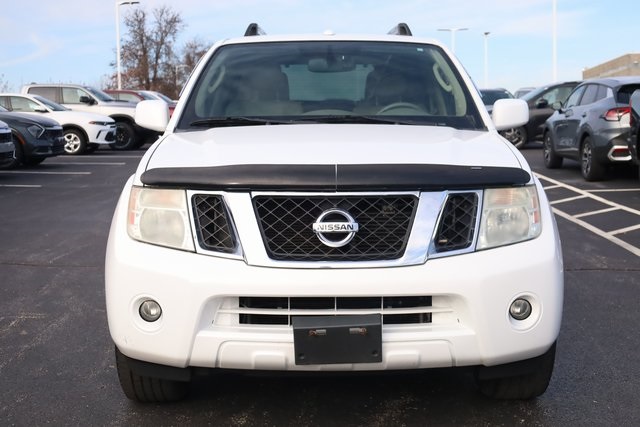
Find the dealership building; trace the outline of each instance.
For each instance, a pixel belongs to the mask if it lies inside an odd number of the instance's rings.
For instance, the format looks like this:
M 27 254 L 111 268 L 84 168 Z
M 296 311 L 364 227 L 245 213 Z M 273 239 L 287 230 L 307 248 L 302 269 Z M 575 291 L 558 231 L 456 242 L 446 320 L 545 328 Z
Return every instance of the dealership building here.
M 640 76 L 640 53 L 630 53 L 595 66 L 591 68 L 584 68 L 582 74 L 583 79 L 611 77 L 618 76 Z

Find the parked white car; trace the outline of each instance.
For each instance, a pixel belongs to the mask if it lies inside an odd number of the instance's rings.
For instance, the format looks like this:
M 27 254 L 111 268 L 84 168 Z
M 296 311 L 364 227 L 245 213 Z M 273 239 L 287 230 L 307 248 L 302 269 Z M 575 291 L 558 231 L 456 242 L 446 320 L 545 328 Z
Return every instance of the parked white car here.
M 112 118 L 100 114 L 71 110 L 44 97 L 37 95 L 15 94 L 0 94 L 0 105 L 11 111 L 35 114 L 43 114 L 59 123 L 63 127 L 65 142 L 65 152 L 69 154 L 81 154 L 95 150 L 98 146 L 111 144 L 115 143 L 116 129 L 116 123 Z
M 442 43 L 411 36 L 406 25 L 399 25 L 392 35 L 353 36 L 330 33 L 302 36 L 265 36 L 252 24 L 244 37 L 217 42 L 198 64 L 171 119 L 162 100 L 137 103 L 136 121 L 165 134 L 146 152 L 137 169 L 125 185 L 114 214 L 106 254 L 106 305 L 110 333 L 116 347 L 116 366 L 125 396 L 138 401 L 163 401 L 183 398 L 193 373 L 219 369 L 290 371 L 366 371 L 474 366 L 481 392 L 496 398 L 532 398 L 545 392 L 552 374 L 563 305 L 563 256 L 553 213 L 542 186 L 519 151 L 497 132 L 528 122 L 527 103 L 517 99 L 498 99 L 490 116 L 464 68 Z

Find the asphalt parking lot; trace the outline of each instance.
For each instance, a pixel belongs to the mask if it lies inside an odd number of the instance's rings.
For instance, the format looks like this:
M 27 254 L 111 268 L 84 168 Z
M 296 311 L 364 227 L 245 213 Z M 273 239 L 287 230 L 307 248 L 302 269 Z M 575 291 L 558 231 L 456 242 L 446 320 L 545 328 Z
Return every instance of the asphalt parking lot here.
M 104 305 L 104 258 L 107 235 L 115 203 L 124 182 L 135 169 L 144 151 L 122 152 L 99 150 L 93 155 L 48 159 L 38 167 L 0 172 L 0 425 L 225 425 L 238 426 L 267 425 L 358 425 L 555 426 L 563 424 L 605 426 L 634 426 L 640 424 L 640 355 L 639 312 L 635 303 L 640 300 L 640 182 L 635 168 L 617 171 L 609 180 L 597 183 L 583 182 L 576 163 L 557 170 L 544 170 L 540 147 L 535 144 L 522 150 L 543 183 L 553 204 L 561 235 L 565 264 L 565 309 L 554 374 L 548 391 L 533 401 L 494 401 L 483 398 L 475 391 L 472 374 L 467 368 L 393 374 L 308 376 L 258 376 L 226 373 L 196 380 L 190 397 L 184 402 L 164 406 L 134 404 L 125 398 L 118 383 Z

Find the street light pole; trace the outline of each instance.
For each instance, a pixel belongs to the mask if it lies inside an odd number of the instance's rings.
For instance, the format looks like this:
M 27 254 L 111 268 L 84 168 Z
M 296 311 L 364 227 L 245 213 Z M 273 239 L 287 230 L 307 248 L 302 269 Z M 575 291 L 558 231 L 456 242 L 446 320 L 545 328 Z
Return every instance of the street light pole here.
M 483 33 L 484 37 L 484 87 L 488 89 L 488 37 L 490 33 L 490 32 L 487 31 Z
M 449 31 L 451 34 L 451 47 L 452 53 L 456 54 L 455 53 L 455 35 L 457 31 L 464 31 L 469 29 L 467 28 L 441 28 L 443 29 L 438 29 L 438 31 Z
M 123 0 L 115 2 L 115 6 L 116 28 L 116 50 L 117 76 L 117 89 L 121 89 L 121 62 L 120 39 L 120 26 L 119 7 L 122 5 L 128 5 L 139 4 L 139 1 L 128 1 Z
M 552 11 L 552 24 L 553 28 L 552 30 L 553 34 L 552 41 L 552 64 L 553 82 L 557 82 L 557 0 L 553 0 L 552 5 L 553 10 Z

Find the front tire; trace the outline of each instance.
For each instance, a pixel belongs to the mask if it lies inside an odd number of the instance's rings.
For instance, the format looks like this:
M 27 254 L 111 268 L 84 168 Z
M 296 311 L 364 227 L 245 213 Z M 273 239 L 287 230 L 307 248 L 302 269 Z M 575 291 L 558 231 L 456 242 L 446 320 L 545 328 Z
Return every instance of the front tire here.
M 525 146 L 528 141 L 527 129 L 523 126 L 514 128 L 503 131 L 500 132 L 503 136 L 517 148 L 521 148 Z
M 598 181 L 603 179 L 605 171 L 603 165 L 601 164 L 595 159 L 593 149 L 593 144 L 590 137 L 586 137 L 583 142 L 580 153 L 581 167 L 581 174 L 586 181 Z
M 74 155 L 79 155 L 84 153 L 87 149 L 87 139 L 81 131 L 74 129 L 68 129 L 64 131 L 65 144 L 64 149 L 67 154 Z
M 532 369 L 531 372 L 508 376 L 496 377 L 488 377 L 483 370 L 491 370 L 496 368 L 479 368 L 476 374 L 476 381 L 481 393 L 488 397 L 498 399 L 531 399 L 542 395 L 546 390 L 549 384 L 553 371 L 555 358 L 556 344 L 554 343 L 548 351 L 542 355 L 535 358 L 513 363 L 499 367 L 497 368 L 507 368 L 516 372 L 521 368 Z
M 126 397 L 134 401 L 149 403 L 160 403 L 177 401 L 182 399 L 188 394 L 189 388 L 189 382 L 158 378 L 137 374 L 132 368 L 132 364 L 136 362 L 123 354 L 115 347 L 116 365 L 119 379 L 121 387 Z
M 556 169 L 561 167 L 563 163 L 563 158 L 557 155 L 553 147 L 553 141 L 550 132 L 545 132 L 543 139 L 543 156 L 545 167 L 549 169 Z
M 117 150 L 132 150 L 137 148 L 138 140 L 134 127 L 128 122 L 116 122 L 116 136 L 114 144 L 110 144 L 110 148 Z

